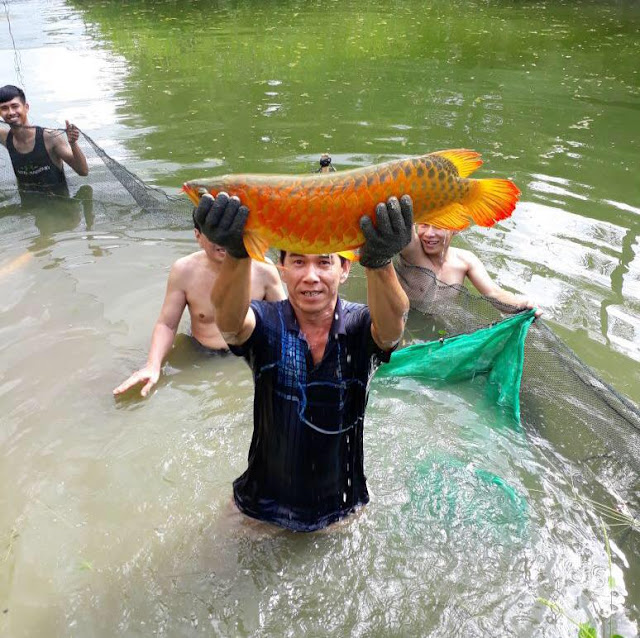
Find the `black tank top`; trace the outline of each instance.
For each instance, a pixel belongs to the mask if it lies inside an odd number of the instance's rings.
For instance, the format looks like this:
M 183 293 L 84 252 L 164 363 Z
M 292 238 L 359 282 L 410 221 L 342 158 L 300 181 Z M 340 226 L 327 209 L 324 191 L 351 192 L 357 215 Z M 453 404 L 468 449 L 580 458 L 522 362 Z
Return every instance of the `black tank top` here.
M 6 146 L 10 156 L 19 188 L 29 190 L 50 190 L 66 184 L 66 179 L 63 169 L 57 167 L 51 159 L 45 146 L 43 128 L 37 127 L 34 147 L 30 152 L 21 153 L 16 150 L 13 141 L 13 132 L 9 131 L 6 140 Z

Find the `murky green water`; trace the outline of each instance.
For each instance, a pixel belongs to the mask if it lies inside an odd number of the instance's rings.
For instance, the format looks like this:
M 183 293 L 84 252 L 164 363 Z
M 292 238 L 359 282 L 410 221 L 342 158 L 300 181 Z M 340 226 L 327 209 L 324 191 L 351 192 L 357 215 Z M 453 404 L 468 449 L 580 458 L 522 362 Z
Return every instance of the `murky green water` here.
M 621 634 L 635 636 L 640 609 L 638 566 L 629 538 L 611 531 L 616 588 L 610 600 L 604 537 L 595 513 L 577 502 L 571 484 L 580 467 L 538 432 L 514 432 L 478 401 L 474 387 L 455 394 L 410 383 L 373 385 L 365 437 L 366 467 L 373 499 L 359 516 L 333 533 L 320 535 L 256 534 L 229 512 L 230 483 L 245 467 L 251 428 L 251 377 L 241 360 L 202 360 L 180 346 L 152 399 L 114 402 L 110 390 L 143 362 L 171 262 L 195 248 L 188 225 L 141 217 L 124 206 L 46 205 L 21 210 L 7 191 L 0 213 L 0 270 L 0 307 L 0 632 L 10 636 L 287 635 L 576 636 L 576 628 L 535 601 L 551 597 L 580 622 L 612 617 Z M 478 253 L 500 284 L 536 297 L 557 334 L 619 391 L 640 402 L 640 187 L 635 172 L 638 154 L 640 9 L 636 3 L 485 2 L 103 2 L 13 1 L 0 11 L 0 77 L 25 86 L 34 122 L 56 127 L 70 118 L 129 169 L 167 190 L 207 172 L 309 172 L 325 150 L 341 169 L 451 147 L 469 147 L 484 153 L 483 175 L 511 176 L 524 193 L 513 217 L 493 230 L 470 229 L 458 240 Z M 345 291 L 349 298 L 362 299 L 362 280 L 355 276 Z M 564 447 L 573 435 L 561 427 Z

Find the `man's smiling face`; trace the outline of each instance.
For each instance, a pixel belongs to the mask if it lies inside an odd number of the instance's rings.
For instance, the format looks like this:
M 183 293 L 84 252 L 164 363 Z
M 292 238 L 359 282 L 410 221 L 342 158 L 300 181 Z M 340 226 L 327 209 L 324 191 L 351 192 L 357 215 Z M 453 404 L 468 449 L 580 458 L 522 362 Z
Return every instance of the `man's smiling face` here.
M 23 102 L 18 96 L 6 102 L 0 103 L 0 117 L 7 123 L 11 125 L 21 125 L 23 126 L 27 124 L 27 117 L 29 109 L 28 103 Z
M 326 312 L 333 313 L 337 299 L 339 285 L 346 279 L 350 269 L 350 262 L 346 260 L 341 260 L 338 254 L 310 255 L 304 255 L 287 252 L 283 262 L 282 277 L 287 287 L 290 301 L 296 312 L 314 315 Z
M 418 224 L 416 230 L 419 239 L 424 253 L 430 256 L 440 255 L 448 249 L 453 233 L 452 231 L 440 229 L 427 224 Z

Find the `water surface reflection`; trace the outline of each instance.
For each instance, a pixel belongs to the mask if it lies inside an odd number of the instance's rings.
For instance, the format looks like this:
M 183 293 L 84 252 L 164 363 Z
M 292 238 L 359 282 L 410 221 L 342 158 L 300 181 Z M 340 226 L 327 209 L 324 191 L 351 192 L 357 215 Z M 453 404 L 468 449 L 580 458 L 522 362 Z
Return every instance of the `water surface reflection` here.
M 538 596 L 556 599 L 571 616 L 586 621 L 612 616 L 620 634 L 634 636 L 639 612 L 636 536 L 613 533 L 614 592 L 611 603 L 607 554 L 596 512 L 577 503 L 576 491 L 613 503 L 615 495 L 581 477 L 586 461 L 569 453 L 598 449 L 598 439 L 552 420 L 516 433 L 482 401 L 475 385 L 451 393 L 408 382 L 373 385 L 365 442 L 372 503 L 356 518 L 328 535 L 255 534 L 229 512 L 230 483 L 245 467 L 251 424 L 251 377 L 241 360 L 201 360 L 179 344 L 152 399 L 113 402 L 110 388 L 144 361 L 171 262 L 195 249 L 188 216 L 146 215 L 128 203 L 112 200 L 107 181 L 94 187 L 92 211 L 76 201 L 68 214 L 49 206 L 19 211 L 4 181 L 0 226 L 0 353 L 0 483 L 2 567 L 0 571 L 1 630 L 11 635 L 132 635 L 376 634 L 573 636 L 576 629 L 535 601 Z M 633 135 L 640 98 L 637 85 L 639 7 L 634 3 L 472 3 L 314 2 L 133 2 L 125 3 L 23 0 L 8 5 L 21 69 L 35 120 L 52 127 L 72 118 L 128 169 L 170 190 L 201 173 L 239 171 L 310 172 L 322 151 L 330 150 L 336 167 L 348 168 L 449 147 L 476 147 L 488 160 L 480 175 L 511 175 L 524 192 L 514 217 L 491 231 L 471 228 L 456 240 L 476 250 L 500 284 L 535 296 L 562 337 L 615 387 L 640 401 L 639 191 L 633 174 L 638 148 Z M 0 69 L 7 81 L 18 81 L 12 42 L 0 28 Z M 352 299 L 364 298 L 363 280 L 356 270 L 345 292 Z

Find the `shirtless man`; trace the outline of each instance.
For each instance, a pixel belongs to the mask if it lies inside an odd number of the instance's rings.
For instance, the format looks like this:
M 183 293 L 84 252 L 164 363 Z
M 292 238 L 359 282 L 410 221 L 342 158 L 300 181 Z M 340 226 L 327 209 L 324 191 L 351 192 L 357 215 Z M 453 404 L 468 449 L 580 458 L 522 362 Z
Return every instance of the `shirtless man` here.
M 0 88 L 0 118 L 9 125 L 9 129 L 0 128 L 0 143 L 6 147 L 9 153 L 20 190 L 41 190 L 50 191 L 67 186 L 63 167 L 63 163 L 68 164 L 78 175 L 87 176 L 89 171 L 86 159 L 78 143 L 80 131 L 66 120 L 66 138 L 55 131 L 31 125 L 28 120 L 29 105 L 22 90 L 12 84 Z
M 527 297 L 506 291 L 493 281 L 479 258 L 470 251 L 449 246 L 455 231 L 439 229 L 427 224 L 417 224 L 414 228 L 412 239 L 408 246 L 400 253 L 399 272 L 403 267 L 403 260 L 410 266 L 418 266 L 432 271 L 438 280 L 449 285 L 462 285 L 467 276 L 479 293 L 500 303 L 514 307 L 513 313 L 525 308 L 535 308 L 536 304 Z M 542 314 L 542 310 L 536 310 L 536 318 Z M 400 277 L 402 284 L 404 278 Z
M 225 249 L 209 241 L 202 233 L 194 217 L 195 237 L 202 250 L 179 259 L 171 266 L 164 302 L 153 331 L 147 364 L 112 391 L 115 396 L 120 395 L 136 385 L 143 383 L 141 394 L 145 398 L 159 379 L 163 362 L 171 348 L 185 307 L 189 309 L 192 336 L 200 345 L 211 351 L 227 353 L 229 349 L 216 324 L 214 307 L 211 301 L 211 290 L 217 278 L 226 255 Z M 256 300 L 279 301 L 286 298 L 276 267 L 272 265 L 253 261 L 251 272 L 251 297 Z

